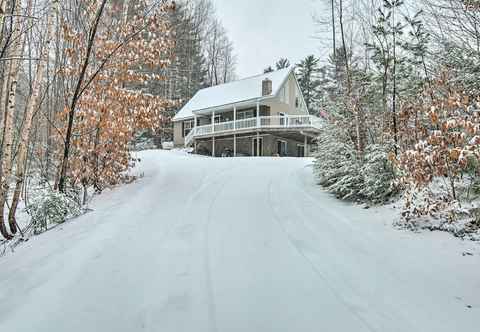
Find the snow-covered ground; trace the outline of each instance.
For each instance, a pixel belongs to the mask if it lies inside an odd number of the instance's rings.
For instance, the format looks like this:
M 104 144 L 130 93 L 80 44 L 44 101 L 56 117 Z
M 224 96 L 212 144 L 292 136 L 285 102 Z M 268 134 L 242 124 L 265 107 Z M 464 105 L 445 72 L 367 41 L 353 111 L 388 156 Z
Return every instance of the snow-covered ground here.
M 146 175 L 136 183 L 105 193 L 92 203 L 94 211 L 31 240 L 0 260 L 0 331 L 65 332 L 87 331 L 240 332 L 376 331 L 381 332 L 478 331 L 480 324 L 480 252 L 478 243 L 460 240 L 445 233 L 411 233 L 392 228 L 393 212 L 384 208 L 366 210 L 337 201 L 315 185 L 308 159 L 253 158 L 219 159 L 185 155 L 179 152 L 148 151 L 140 153 L 142 163 L 137 170 Z

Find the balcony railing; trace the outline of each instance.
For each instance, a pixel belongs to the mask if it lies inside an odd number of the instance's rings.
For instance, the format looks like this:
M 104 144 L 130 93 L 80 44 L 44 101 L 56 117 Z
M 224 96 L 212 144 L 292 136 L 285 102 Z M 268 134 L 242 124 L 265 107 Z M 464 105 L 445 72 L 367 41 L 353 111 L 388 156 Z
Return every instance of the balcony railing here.
M 251 129 L 313 129 L 321 130 L 322 120 L 319 118 L 314 116 L 296 115 L 290 115 L 288 116 L 264 116 L 257 118 L 256 117 L 234 121 L 216 123 L 212 126 L 212 124 L 194 127 L 185 139 L 185 145 L 188 146 L 192 141 L 196 137 L 208 136 L 215 133 L 223 134 L 227 133 Z

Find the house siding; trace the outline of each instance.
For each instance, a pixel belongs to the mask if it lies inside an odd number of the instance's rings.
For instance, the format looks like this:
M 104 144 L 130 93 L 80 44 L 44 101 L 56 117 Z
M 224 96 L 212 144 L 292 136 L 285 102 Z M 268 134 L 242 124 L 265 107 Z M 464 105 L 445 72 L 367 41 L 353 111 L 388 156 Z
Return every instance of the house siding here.
M 266 101 L 265 104 L 271 107 L 271 115 L 274 116 L 278 115 L 282 113 L 289 115 L 301 115 L 308 114 L 307 110 L 303 102 L 302 96 L 297 84 L 295 78 L 292 73 L 288 79 L 284 86 L 280 91 L 278 97 L 273 100 Z M 288 91 L 288 100 L 284 100 L 284 91 L 286 88 Z M 299 106 L 301 107 L 296 107 L 296 100 L 297 96 L 299 99 Z
M 183 135 L 183 121 L 173 122 L 174 128 L 174 146 L 177 147 L 184 146 L 185 142 Z

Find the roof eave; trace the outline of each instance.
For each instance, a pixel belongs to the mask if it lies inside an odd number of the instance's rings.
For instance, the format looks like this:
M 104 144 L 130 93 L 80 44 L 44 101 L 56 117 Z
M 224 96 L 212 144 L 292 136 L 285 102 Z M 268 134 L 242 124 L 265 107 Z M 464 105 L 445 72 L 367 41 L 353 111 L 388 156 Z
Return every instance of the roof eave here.
M 274 99 L 276 98 L 276 95 L 268 95 L 270 96 L 259 97 L 247 99 L 248 100 L 243 100 L 232 103 L 201 109 L 192 111 L 193 115 L 201 115 L 208 114 L 214 111 L 218 111 L 223 110 L 230 108 L 234 109 L 232 108 L 235 106 L 248 106 L 253 103 L 260 102 L 267 100 Z M 188 116 L 190 117 L 175 118 L 171 121 L 175 122 L 182 121 L 195 118 L 193 117 L 195 116 Z

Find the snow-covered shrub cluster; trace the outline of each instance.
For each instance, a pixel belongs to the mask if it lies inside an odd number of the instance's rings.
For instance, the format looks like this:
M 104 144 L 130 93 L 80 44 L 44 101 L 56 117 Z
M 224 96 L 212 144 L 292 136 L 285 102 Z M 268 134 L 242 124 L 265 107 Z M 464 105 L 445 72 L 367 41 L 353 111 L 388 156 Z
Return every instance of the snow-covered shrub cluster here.
M 453 234 L 458 237 L 479 241 L 480 239 L 480 205 L 478 201 L 462 201 L 452 200 L 441 179 L 437 178 L 430 186 L 422 188 L 408 188 L 404 193 L 404 204 L 401 213 L 401 218 L 397 224 L 400 227 L 414 230 L 423 229 L 445 231 Z
M 389 159 L 389 155 L 393 149 L 391 146 L 387 145 L 372 144 L 366 148 L 363 164 L 361 170 L 361 174 L 363 175 L 364 185 L 363 189 L 360 191 L 360 195 L 369 201 L 378 202 L 384 202 L 394 194 L 397 192 L 397 185 L 394 183 L 395 179 L 395 171 L 393 163 Z
M 38 192 L 27 207 L 27 211 L 30 215 L 33 229 L 36 234 L 40 233 L 48 229 L 50 225 L 63 223 L 67 220 L 78 216 L 83 213 L 81 206 L 78 201 L 73 196 L 49 189 L 45 189 Z
M 393 195 L 397 191 L 394 182 L 395 175 L 393 166 L 388 158 L 388 147 L 380 145 L 370 145 L 366 150 L 362 158 L 359 157 L 353 143 L 346 133 L 334 125 L 326 124 L 318 140 L 318 151 L 316 155 L 314 166 L 316 174 L 321 185 L 341 199 L 348 200 L 358 200 L 379 203 L 383 202 Z
M 449 80 L 452 74 L 446 73 L 442 80 L 435 81 L 435 92 L 417 98 L 403 113 L 403 122 L 416 125 L 410 126 L 411 140 L 400 152 L 397 163 L 402 175 L 401 179 L 407 189 L 402 221 L 405 225 L 423 228 L 447 230 L 457 235 L 475 232 L 480 229 L 475 211 L 480 200 L 479 184 L 480 180 L 480 105 L 477 99 L 470 96 Z

